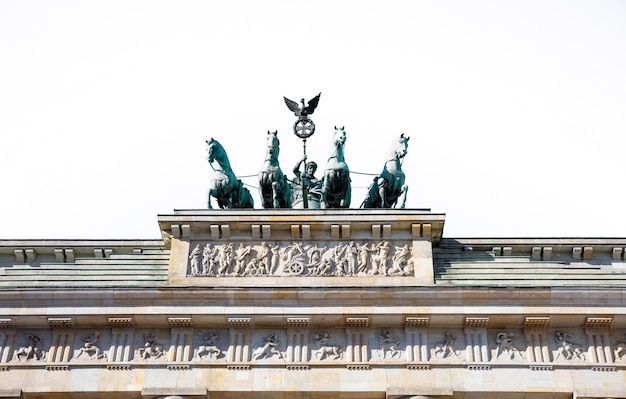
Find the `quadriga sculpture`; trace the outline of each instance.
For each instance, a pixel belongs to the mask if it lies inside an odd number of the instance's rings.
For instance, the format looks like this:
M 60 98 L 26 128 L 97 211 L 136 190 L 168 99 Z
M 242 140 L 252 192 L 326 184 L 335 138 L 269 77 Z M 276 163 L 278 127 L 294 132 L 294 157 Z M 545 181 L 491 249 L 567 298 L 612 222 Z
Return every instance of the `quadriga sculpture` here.
M 361 206 L 363 208 L 391 208 L 393 207 L 404 208 L 405 206 L 408 187 L 405 183 L 405 175 L 401 168 L 401 159 L 406 155 L 407 151 L 409 137 L 405 137 L 403 132 L 400 137 L 393 142 L 386 156 L 383 170 L 380 175 L 374 178 L 373 183 L 369 185 L 367 195 Z M 402 198 L 397 207 L 400 195 Z
M 331 151 L 324 172 L 321 201 L 321 208 L 349 208 L 351 200 L 351 180 L 349 174 L 349 169 L 344 157 L 344 148 L 346 140 L 346 133 L 343 127 L 339 128 L 335 126 L 335 128 L 331 144 Z
M 253 200 L 248 189 L 244 187 L 242 181 L 237 179 L 231 168 L 229 160 L 225 150 L 219 142 L 211 138 L 207 143 L 207 159 L 211 167 L 215 172 L 210 182 L 208 201 L 208 208 L 212 209 L 211 197 L 216 198 L 220 208 L 253 208 Z
M 268 131 L 267 136 L 267 149 L 264 162 L 258 175 L 259 181 L 259 189 L 263 208 L 291 208 L 291 190 L 286 177 L 280 168 L 278 159 L 279 153 L 279 140 L 277 137 L 277 131 L 272 132 Z

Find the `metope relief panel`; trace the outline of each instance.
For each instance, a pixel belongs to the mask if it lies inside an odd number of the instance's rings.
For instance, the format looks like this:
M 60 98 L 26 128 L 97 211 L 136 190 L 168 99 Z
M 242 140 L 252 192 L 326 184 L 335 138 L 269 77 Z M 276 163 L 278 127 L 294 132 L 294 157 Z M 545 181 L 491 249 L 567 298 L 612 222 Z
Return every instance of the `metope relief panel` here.
M 345 332 L 341 333 L 337 332 L 340 330 L 324 330 L 314 333 L 312 336 L 312 352 L 311 359 L 314 361 L 320 361 L 327 362 L 340 361 L 345 359 L 345 353 L 346 349 Z
M 251 359 L 253 362 L 258 361 L 264 361 L 277 362 L 275 361 L 285 362 L 286 358 L 286 352 L 287 348 L 286 343 L 286 336 L 284 332 L 272 331 L 263 331 L 257 332 L 253 338 L 252 345 Z
M 553 332 L 554 343 L 557 345 L 553 353 L 553 357 L 554 361 L 583 362 L 587 359 L 587 352 L 584 346 L 585 338 L 583 334 L 562 330 L 557 330 Z
M 167 354 L 168 344 L 170 341 L 169 330 L 158 330 L 137 330 L 133 341 L 137 343 L 134 352 L 134 360 L 139 361 L 151 361 L 158 360 L 162 361 L 167 359 Z
M 371 336 L 370 340 L 372 343 L 370 350 L 372 360 L 401 360 L 404 354 L 403 333 L 401 329 L 382 328 L 378 330 L 372 330 L 373 334 L 373 340 Z
M 284 276 L 337 277 L 348 276 L 414 276 L 413 246 L 407 241 L 356 241 L 334 242 L 263 242 L 218 243 L 210 242 L 192 243 L 188 259 L 187 275 L 194 277 L 241 277 Z
M 49 347 L 49 343 L 50 335 L 49 331 L 30 331 L 26 332 L 18 333 L 15 338 L 14 347 L 13 360 L 19 362 L 28 362 L 26 363 L 45 361 L 48 352 L 44 349 Z
M 522 331 L 516 330 L 488 330 L 488 336 L 494 340 L 491 352 L 492 361 L 497 362 L 508 362 L 526 360 L 526 345 L 524 341 L 524 335 Z
M 617 335 L 617 338 L 614 338 L 614 343 L 612 346 L 614 358 L 616 363 L 626 363 L 626 333 Z
M 200 362 L 212 362 L 226 359 L 228 348 L 228 332 L 225 330 L 198 330 L 194 336 L 193 351 L 193 356 L 192 360 Z
M 83 361 L 87 362 L 100 361 L 106 361 L 108 357 L 107 351 L 102 348 L 110 349 L 110 334 L 104 334 L 100 331 L 81 331 L 76 332 L 75 337 L 73 355 L 71 361 Z
M 435 362 L 456 362 L 465 360 L 466 349 L 466 345 L 463 338 L 464 335 L 462 331 L 456 330 L 435 330 L 437 329 L 429 331 L 429 339 L 433 339 L 431 345 L 430 343 L 431 353 L 430 359 Z

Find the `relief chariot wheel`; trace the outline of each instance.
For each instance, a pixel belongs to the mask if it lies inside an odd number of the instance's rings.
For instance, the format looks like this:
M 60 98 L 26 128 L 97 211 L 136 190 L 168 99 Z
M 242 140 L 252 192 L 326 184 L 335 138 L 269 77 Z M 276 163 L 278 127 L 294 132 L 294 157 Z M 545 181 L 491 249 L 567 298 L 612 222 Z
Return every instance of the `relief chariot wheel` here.
M 305 267 L 303 263 L 298 261 L 296 261 L 287 266 L 287 271 L 288 273 L 294 275 L 300 275 L 304 273 Z

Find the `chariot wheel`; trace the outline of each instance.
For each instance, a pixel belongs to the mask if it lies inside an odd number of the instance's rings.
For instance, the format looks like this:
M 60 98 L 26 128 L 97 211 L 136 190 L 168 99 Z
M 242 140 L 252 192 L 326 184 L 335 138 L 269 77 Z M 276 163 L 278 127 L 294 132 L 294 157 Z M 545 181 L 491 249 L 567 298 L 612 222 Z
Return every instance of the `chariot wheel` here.
M 302 263 L 298 262 L 293 262 L 289 267 L 289 273 L 291 274 L 298 275 L 302 274 L 304 270 L 304 266 Z
M 315 131 L 315 124 L 311 119 L 305 118 L 303 119 L 299 119 L 295 123 L 293 128 L 295 135 L 302 139 L 305 139 L 313 135 Z

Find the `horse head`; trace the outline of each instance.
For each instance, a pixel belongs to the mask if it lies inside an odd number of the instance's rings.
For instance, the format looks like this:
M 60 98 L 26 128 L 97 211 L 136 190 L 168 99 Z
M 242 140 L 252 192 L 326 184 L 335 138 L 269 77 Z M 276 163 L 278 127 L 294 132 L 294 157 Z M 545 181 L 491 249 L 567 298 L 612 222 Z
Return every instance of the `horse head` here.
M 213 161 L 217 162 L 223 170 L 231 170 L 230 164 L 227 156 L 225 151 L 223 147 L 218 141 L 212 138 L 206 141 L 207 145 L 207 159 L 209 163 L 213 168 Z
M 279 147 L 280 143 L 277 137 L 277 131 L 271 132 L 268 129 L 267 136 L 267 155 L 266 160 L 277 160 L 279 153 Z
M 345 145 L 346 139 L 346 133 L 344 129 L 344 127 L 339 127 L 335 126 L 334 128 L 335 130 L 334 131 L 332 143 L 337 147 Z
M 411 137 L 405 136 L 403 132 L 398 139 L 393 142 L 391 148 L 390 152 L 392 153 L 394 157 L 401 158 L 402 158 L 407 154 L 408 142 L 410 138 Z

